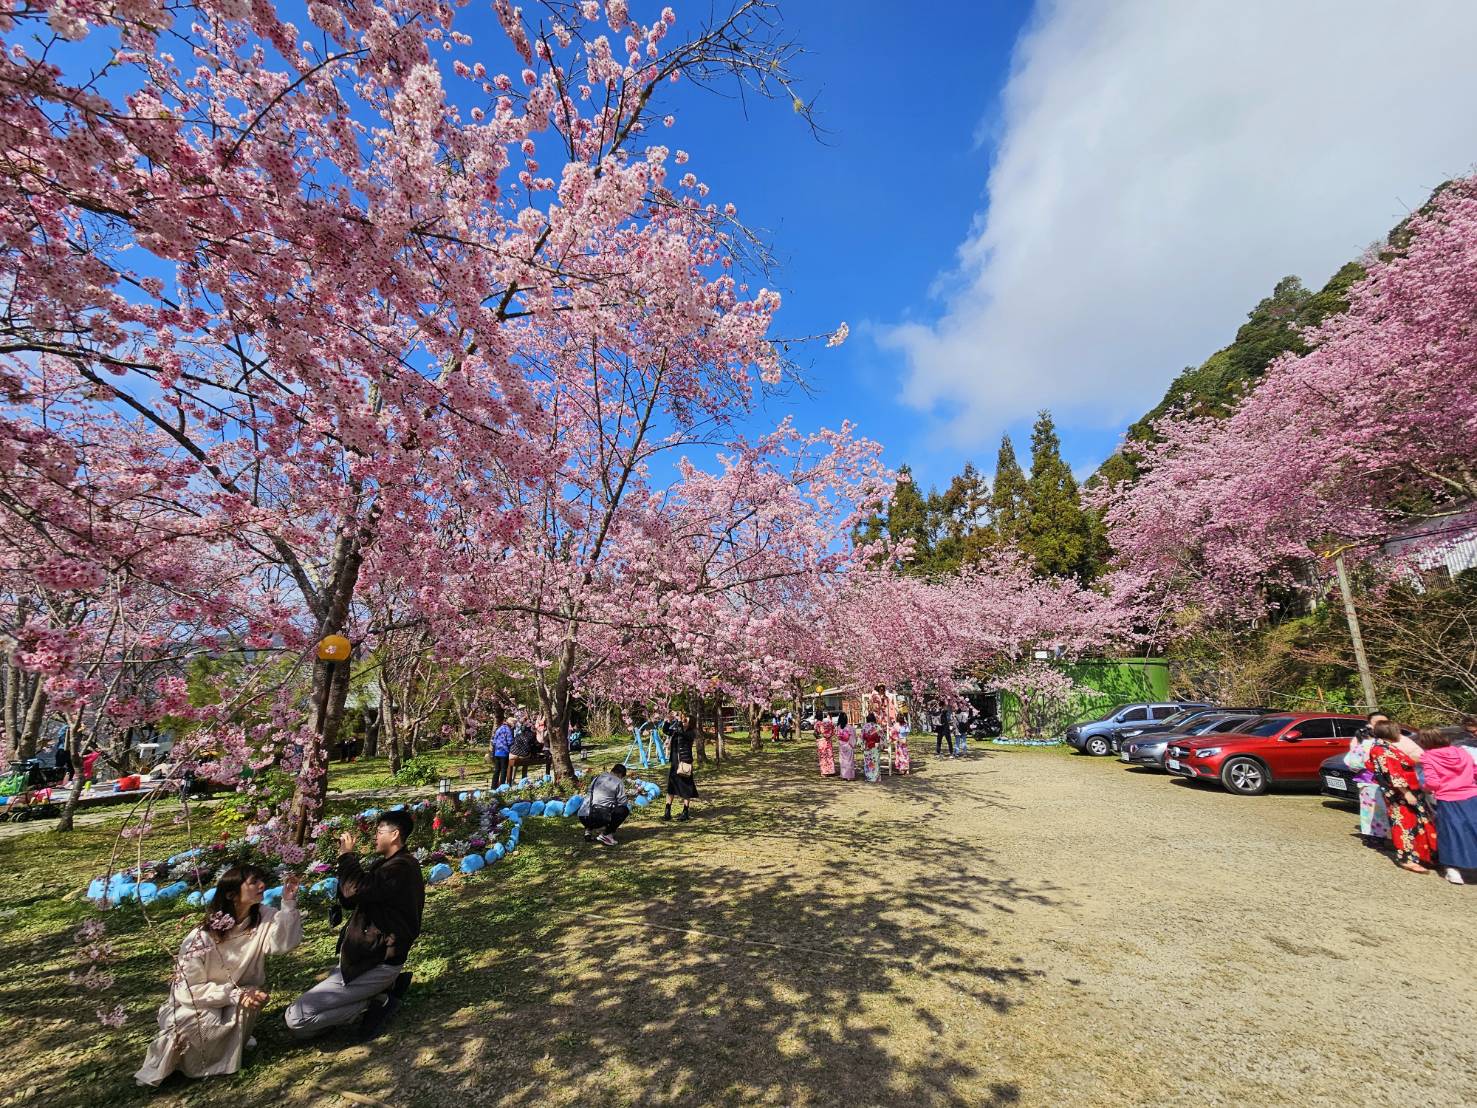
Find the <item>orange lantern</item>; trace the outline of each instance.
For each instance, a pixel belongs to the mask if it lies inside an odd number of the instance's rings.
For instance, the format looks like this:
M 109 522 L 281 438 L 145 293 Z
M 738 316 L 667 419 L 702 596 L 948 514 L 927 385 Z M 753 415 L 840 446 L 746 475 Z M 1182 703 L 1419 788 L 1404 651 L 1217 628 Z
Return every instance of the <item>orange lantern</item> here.
M 317 648 L 317 655 L 319 659 L 332 662 L 348 660 L 351 652 L 351 644 L 345 636 L 338 634 L 330 634 L 321 640 Z

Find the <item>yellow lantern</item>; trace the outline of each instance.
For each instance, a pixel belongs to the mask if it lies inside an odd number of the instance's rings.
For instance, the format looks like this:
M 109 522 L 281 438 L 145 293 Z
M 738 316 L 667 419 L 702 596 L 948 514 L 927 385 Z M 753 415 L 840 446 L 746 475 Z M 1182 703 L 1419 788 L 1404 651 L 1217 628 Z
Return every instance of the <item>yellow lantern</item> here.
M 824 693 L 824 684 L 817 684 L 815 691 L 818 695 Z
M 343 661 L 349 658 L 351 651 L 351 644 L 345 636 L 338 634 L 330 634 L 321 640 L 317 648 L 317 655 L 319 659 L 326 661 Z

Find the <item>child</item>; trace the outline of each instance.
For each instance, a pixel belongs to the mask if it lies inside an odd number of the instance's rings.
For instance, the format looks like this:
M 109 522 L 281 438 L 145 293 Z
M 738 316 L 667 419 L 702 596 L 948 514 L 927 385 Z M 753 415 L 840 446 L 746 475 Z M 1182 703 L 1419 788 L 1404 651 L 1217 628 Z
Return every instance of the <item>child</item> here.
M 837 726 L 838 752 L 841 779 L 849 781 L 854 780 L 856 776 L 854 734 L 848 723 L 848 717 L 844 711 L 838 714 Z
M 910 771 L 910 755 L 908 743 L 908 717 L 906 713 L 900 713 L 893 730 L 894 754 L 894 769 L 896 773 L 907 775 Z
M 866 721 L 861 731 L 861 739 L 863 747 L 863 773 L 866 781 L 874 783 L 880 781 L 880 765 L 879 748 L 882 738 L 882 732 L 875 713 L 869 712 L 866 717 Z
M 1453 746 L 1447 735 L 1439 730 L 1431 729 L 1418 732 L 1414 742 L 1423 750 L 1420 761 L 1425 787 L 1434 799 L 1439 863 L 1444 867 L 1447 880 L 1454 884 L 1465 884 L 1461 870 L 1477 869 L 1477 764 L 1460 748 Z

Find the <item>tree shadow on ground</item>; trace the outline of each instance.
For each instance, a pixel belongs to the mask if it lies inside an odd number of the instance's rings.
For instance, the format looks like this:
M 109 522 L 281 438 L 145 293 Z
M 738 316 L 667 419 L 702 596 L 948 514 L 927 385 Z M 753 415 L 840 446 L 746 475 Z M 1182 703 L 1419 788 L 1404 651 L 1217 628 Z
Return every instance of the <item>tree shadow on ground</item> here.
M 271 971 L 274 999 L 257 1032 L 261 1048 L 237 1077 L 197 1083 L 174 1077 L 153 1103 L 235 1103 L 242 1099 L 331 1104 L 346 1093 L 360 1104 L 646 1105 L 1013 1104 L 1021 1090 L 988 1068 L 989 1053 L 972 1046 L 977 1022 L 1009 1020 L 1043 978 L 993 936 L 993 921 L 1025 904 L 1061 909 L 1061 890 L 1023 875 L 1000 872 L 987 848 L 955 833 L 945 803 L 989 804 L 994 796 L 976 779 L 898 777 L 879 786 L 821 781 L 808 758 L 773 758 L 710 783 L 691 823 L 663 825 L 648 808 L 621 832 L 620 848 L 584 845 L 576 824 L 531 820 L 523 847 L 509 865 L 434 893 L 411 965 L 418 979 L 389 1036 L 365 1047 L 343 1033 L 316 1046 L 294 1044 L 281 1024 L 281 1007 L 331 964 L 330 932 L 318 922 L 311 950 L 275 962 Z M 87 1100 L 132 1101 L 145 1095 L 113 1086 L 140 1058 L 147 1038 L 139 1034 L 136 1055 L 121 1059 Z M 65 1061 L 65 1046 L 49 1036 L 35 1047 L 58 1052 L 58 1083 L 75 1088 L 83 1075 Z M 857 812 L 886 798 L 888 812 Z

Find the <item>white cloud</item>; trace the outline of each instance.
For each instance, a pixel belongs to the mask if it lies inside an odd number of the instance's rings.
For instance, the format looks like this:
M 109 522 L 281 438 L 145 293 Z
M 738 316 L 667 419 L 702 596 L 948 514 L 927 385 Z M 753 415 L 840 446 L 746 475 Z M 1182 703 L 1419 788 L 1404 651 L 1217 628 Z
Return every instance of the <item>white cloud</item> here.
M 1064 427 L 1104 427 L 1136 417 L 1157 401 L 1170 378 L 1228 341 L 1248 310 L 1285 274 L 1296 273 L 1314 289 L 1428 196 L 1431 187 L 1477 162 L 1477 4 L 1468 0 L 1218 0 L 1060 0 L 1044 3 L 1016 48 L 1014 70 L 1003 93 L 998 150 L 988 181 L 988 203 L 960 248 L 939 319 L 885 328 L 879 339 L 905 357 L 904 401 L 944 418 L 960 445 L 989 443 L 1005 425 L 1049 406 Z

